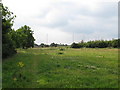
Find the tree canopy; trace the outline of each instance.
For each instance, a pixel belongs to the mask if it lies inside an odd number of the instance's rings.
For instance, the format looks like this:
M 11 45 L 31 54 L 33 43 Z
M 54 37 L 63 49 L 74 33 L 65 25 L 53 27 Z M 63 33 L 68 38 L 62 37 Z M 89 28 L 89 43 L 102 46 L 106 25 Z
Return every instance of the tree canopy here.
M 35 40 L 33 36 L 33 32 L 29 26 L 25 25 L 23 26 L 17 30 L 15 32 L 14 29 L 11 33 L 12 37 L 13 42 L 14 41 L 16 48 L 21 48 L 26 49 L 32 47 L 34 47 L 34 42 Z
M 119 48 L 120 44 L 120 39 L 115 39 L 107 41 L 103 40 L 97 40 L 93 41 L 83 42 L 83 41 L 79 43 L 73 43 L 71 46 L 71 48 L 80 48 L 84 47 L 91 48 L 105 48 L 109 47 L 114 48 Z
M 12 11 L 11 13 L 8 8 L 3 6 L 3 4 L 0 4 L 0 5 L 2 9 L 2 57 L 4 58 L 12 55 L 16 53 L 16 52 L 13 41 L 12 41 L 10 33 L 12 31 L 12 27 L 14 22 L 14 18 L 17 16 L 13 15 Z
M 8 7 L 4 7 L 4 6 L 1 2 L 0 6 L 2 10 L 2 57 L 5 58 L 14 54 L 17 53 L 16 48 L 21 48 L 26 49 L 32 47 L 34 47 L 34 42 L 35 40 L 33 36 L 33 32 L 29 26 L 25 25 L 20 28 L 17 30 L 12 29 L 13 23 L 14 25 L 14 20 L 16 16 L 12 13 L 14 12 L 9 11 Z

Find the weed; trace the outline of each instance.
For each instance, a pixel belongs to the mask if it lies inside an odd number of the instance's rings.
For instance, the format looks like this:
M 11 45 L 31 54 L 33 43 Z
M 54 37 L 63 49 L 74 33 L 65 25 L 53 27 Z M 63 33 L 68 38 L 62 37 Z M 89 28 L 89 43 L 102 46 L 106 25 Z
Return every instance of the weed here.
M 61 51 L 65 51 L 66 50 L 62 48 L 58 49 Z
M 65 54 L 62 52 L 58 52 L 58 54 Z

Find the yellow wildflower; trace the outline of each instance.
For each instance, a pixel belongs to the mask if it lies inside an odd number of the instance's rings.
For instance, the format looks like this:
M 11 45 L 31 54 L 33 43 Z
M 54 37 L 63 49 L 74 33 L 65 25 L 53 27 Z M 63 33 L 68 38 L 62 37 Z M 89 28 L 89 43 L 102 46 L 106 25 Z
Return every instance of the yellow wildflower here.
M 24 67 L 24 63 L 23 62 L 19 62 L 18 65 L 20 67 Z
M 16 79 L 18 78 L 13 78 L 14 81 L 18 80 Z

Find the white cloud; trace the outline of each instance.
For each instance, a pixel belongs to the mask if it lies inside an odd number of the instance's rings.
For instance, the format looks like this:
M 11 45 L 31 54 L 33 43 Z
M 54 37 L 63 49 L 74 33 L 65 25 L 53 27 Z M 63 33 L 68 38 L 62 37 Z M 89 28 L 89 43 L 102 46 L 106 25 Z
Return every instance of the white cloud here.
M 65 32 L 63 32 L 58 29 L 51 29 L 50 31 L 50 28 L 44 28 L 46 27 L 38 28 L 40 27 L 36 28 L 35 27 L 35 31 L 34 34 L 35 32 L 34 36 L 36 39 L 36 43 L 40 44 L 41 43 L 48 43 L 49 44 L 54 42 L 55 43 L 61 43 L 62 40 L 62 43 L 66 43 L 67 45 L 67 43 L 71 44 L 72 40 L 72 36 L 69 34 Z M 48 39 L 47 37 L 48 35 Z

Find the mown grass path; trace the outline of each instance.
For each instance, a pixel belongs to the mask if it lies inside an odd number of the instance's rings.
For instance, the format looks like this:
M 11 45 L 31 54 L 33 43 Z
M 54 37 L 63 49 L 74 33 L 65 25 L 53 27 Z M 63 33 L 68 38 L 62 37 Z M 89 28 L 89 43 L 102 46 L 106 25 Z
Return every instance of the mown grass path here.
M 116 49 L 85 49 L 87 48 L 79 49 L 74 49 L 66 48 L 62 51 L 61 52 L 59 48 L 32 48 L 34 49 L 29 49 L 25 50 L 21 49 L 18 49 L 18 53 L 12 57 L 9 58 L 3 61 L 3 88 L 117 88 L 118 86 L 118 50 Z M 19 61 L 20 62 L 21 62 L 25 65 L 22 67 L 18 66 Z

